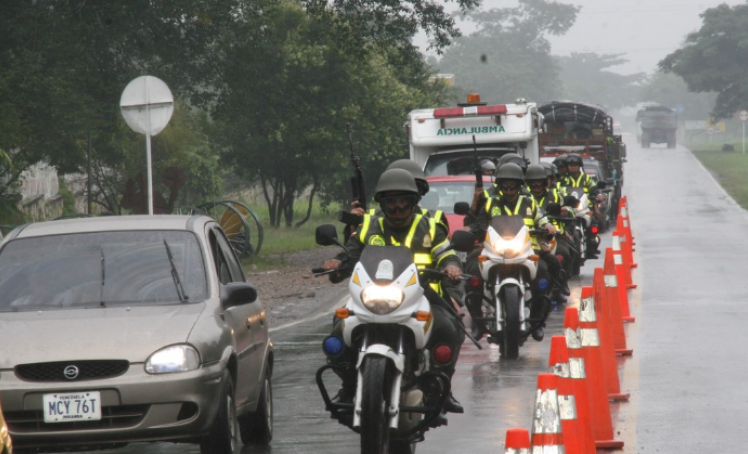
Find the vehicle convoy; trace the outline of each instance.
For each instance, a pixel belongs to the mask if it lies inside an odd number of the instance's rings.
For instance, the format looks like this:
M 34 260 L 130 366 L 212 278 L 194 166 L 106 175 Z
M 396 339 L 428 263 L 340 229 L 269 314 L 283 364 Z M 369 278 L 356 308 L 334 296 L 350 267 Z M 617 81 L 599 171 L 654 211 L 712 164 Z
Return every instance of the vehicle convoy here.
M 598 106 L 580 102 L 553 102 L 538 107 L 538 111 L 545 116 L 543 130 L 539 135 L 539 143 L 542 157 L 552 158 L 562 154 L 574 153 L 591 157 L 600 162 L 607 173 L 607 187 L 612 189 L 610 211 L 614 216 L 618 211 L 618 203 L 621 196 L 624 179 L 623 165 L 626 155 L 626 147 L 621 136 L 613 134 L 613 119 Z
M 157 215 L 153 216 L 119 216 L 51 221 L 20 226 L 7 235 L 0 248 L 0 340 L 4 348 L 0 360 L 0 397 L 7 426 L 17 449 L 56 451 L 123 446 L 130 442 L 166 441 L 199 443 L 202 454 L 226 454 L 236 452 L 239 437 L 243 443 L 265 445 L 272 439 L 273 411 L 271 385 L 273 350 L 269 338 L 266 314 L 253 286 L 246 282 L 239 260 L 218 223 L 206 216 Z
M 638 111 L 636 118 L 637 126 L 637 136 L 642 148 L 650 148 L 652 144 L 666 144 L 668 149 L 676 148 L 677 114 L 674 109 L 659 105 L 649 105 Z
M 417 442 L 422 440 L 426 431 L 444 424 L 442 413 L 451 394 L 451 379 L 447 374 L 430 366 L 429 357 L 433 356 L 437 364 L 451 364 L 454 352 L 447 344 L 438 344 L 431 352 L 427 345 L 435 329 L 433 308 L 425 292 L 435 292 L 428 284 L 429 278 L 445 276 L 440 271 L 416 268 L 413 251 L 405 246 L 382 245 L 364 248 L 359 260 L 354 266 L 349 284 L 350 298 L 344 307 L 336 311 L 336 317 L 344 321 L 342 336 L 330 335 L 323 342 L 323 350 L 328 357 L 339 357 L 346 349 L 357 352 L 355 394 L 351 403 L 331 399 L 325 380 L 325 372 L 346 367 L 330 361 L 318 370 L 316 380 L 327 409 L 333 418 L 361 435 L 361 454 L 413 454 Z M 334 225 L 322 225 L 317 228 L 317 243 L 323 245 L 339 244 Z M 466 232 L 459 232 L 467 237 L 466 244 L 473 246 L 474 236 Z M 318 275 L 326 274 L 323 268 L 312 270 Z

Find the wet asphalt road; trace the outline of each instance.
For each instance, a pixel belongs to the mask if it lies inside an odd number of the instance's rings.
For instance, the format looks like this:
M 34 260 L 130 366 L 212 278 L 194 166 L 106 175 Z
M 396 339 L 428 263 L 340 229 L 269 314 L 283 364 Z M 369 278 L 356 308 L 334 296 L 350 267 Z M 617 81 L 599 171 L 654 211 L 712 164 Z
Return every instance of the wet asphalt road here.
M 632 314 L 637 320 L 626 327 L 628 347 L 634 349 L 633 357 L 619 361 L 622 391 L 632 393 L 630 402 L 611 405 L 616 437 L 626 442 L 624 453 L 672 453 L 743 452 L 748 436 L 743 427 L 748 419 L 748 393 L 742 385 L 748 376 L 748 362 L 742 359 L 748 336 L 745 327 L 748 321 L 748 280 L 743 259 L 747 254 L 748 215 L 731 200 L 690 153 L 682 148 L 641 150 L 630 140 L 624 192 L 628 197 L 636 245 L 634 279 L 639 288 L 629 291 Z M 498 350 L 482 341 L 483 351 L 466 340 L 454 379 L 454 395 L 465 405 L 466 414 L 449 416 L 449 426 L 429 431 L 417 452 L 448 453 L 494 454 L 502 452 L 506 428 L 531 426 L 537 374 L 547 371 L 549 336 L 561 333 L 563 311 L 552 313 L 544 342 L 527 341 L 517 361 L 499 360 Z M 328 417 L 314 382 L 314 372 L 325 361 L 319 345 L 330 329 L 328 316 L 272 332 L 277 354 L 274 377 L 275 437 L 269 449 L 244 448 L 241 453 L 355 453 L 360 450 L 357 435 Z M 159 454 L 200 452 L 196 445 L 137 444 L 111 452 Z M 587 262 L 572 294 L 579 295 L 579 285 L 590 285 L 594 267 L 602 265 L 602 260 Z M 610 245 L 610 235 L 605 234 L 602 247 Z

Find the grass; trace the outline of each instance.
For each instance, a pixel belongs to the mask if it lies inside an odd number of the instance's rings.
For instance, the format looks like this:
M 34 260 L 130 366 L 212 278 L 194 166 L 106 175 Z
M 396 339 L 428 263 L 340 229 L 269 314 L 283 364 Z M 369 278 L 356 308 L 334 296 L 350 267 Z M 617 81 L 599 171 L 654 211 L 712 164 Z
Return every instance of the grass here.
M 745 180 L 748 173 L 748 153 L 742 154 L 742 140 L 732 142 L 706 143 L 698 143 L 686 145 L 702 163 L 706 168 L 710 170 L 722 186 L 743 208 L 748 209 L 748 185 Z M 726 143 L 733 145 L 735 152 L 722 152 L 722 147 Z
M 247 269 L 263 271 L 270 269 L 276 269 L 286 265 L 286 255 L 300 251 L 308 250 L 320 247 L 315 243 L 315 230 L 318 225 L 328 223 L 335 224 L 340 234 L 344 226 L 337 221 L 338 206 L 332 205 L 323 210 L 318 203 L 314 203 L 310 219 L 300 227 L 270 227 L 267 205 L 256 205 L 248 204 L 258 215 L 262 221 L 264 232 L 264 238 L 259 256 L 244 259 L 243 263 Z M 301 202 L 294 205 L 294 223 L 306 217 L 307 203 Z

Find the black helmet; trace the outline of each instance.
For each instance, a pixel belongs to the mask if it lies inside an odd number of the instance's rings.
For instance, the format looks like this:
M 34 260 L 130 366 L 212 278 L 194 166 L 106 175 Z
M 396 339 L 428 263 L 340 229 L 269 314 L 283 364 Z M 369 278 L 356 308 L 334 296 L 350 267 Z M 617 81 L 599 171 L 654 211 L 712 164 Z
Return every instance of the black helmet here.
M 528 164 L 524 158 L 518 154 L 514 153 L 508 153 L 500 157 L 498 164 L 498 167 L 501 168 L 503 164 L 509 163 L 513 163 L 517 165 L 522 169 L 523 173 L 526 172 Z
M 546 173 L 546 169 L 541 165 L 538 164 L 534 164 L 529 166 L 525 175 L 525 180 L 528 182 L 532 180 L 539 180 L 546 181 L 548 177 Z
M 549 162 L 541 162 L 541 164 L 545 170 L 547 179 L 548 178 L 555 178 L 555 175 L 556 171 L 554 169 L 555 166 Z
M 429 190 L 429 186 L 424 172 L 420 165 L 409 159 L 402 159 L 392 162 L 385 170 L 396 169 L 404 169 L 411 173 L 415 180 L 421 196 L 425 195 Z
M 560 155 L 558 156 L 554 159 L 553 164 L 558 168 L 556 169 L 568 167 L 567 160 L 567 155 L 563 154 L 565 155 Z
M 420 199 L 420 194 L 419 189 L 413 176 L 409 171 L 402 169 L 388 169 L 380 177 L 375 190 L 375 200 L 379 201 L 385 192 L 392 192 L 405 194 L 411 194 L 416 197 L 416 201 Z
M 579 155 L 571 153 L 566 159 L 567 165 L 573 165 L 575 164 L 581 166 L 583 165 L 583 161 L 582 159 Z
M 483 159 L 481 162 L 481 170 L 486 171 L 494 171 L 496 170 L 496 166 L 494 162 L 490 159 Z
M 506 163 L 500 166 L 497 174 L 496 175 L 496 179 L 497 183 L 508 180 L 515 180 L 524 183 L 524 173 L 521 167 L 515 163 L 511 162 L 510 163 Z

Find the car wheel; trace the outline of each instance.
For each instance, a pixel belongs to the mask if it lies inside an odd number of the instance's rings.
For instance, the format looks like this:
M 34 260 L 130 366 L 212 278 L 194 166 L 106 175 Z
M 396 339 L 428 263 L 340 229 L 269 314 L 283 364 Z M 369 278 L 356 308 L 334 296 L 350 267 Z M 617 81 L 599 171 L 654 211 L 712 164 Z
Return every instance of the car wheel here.
M 254 412 L 243 415 L 239 418 L 239 424 L 241 439 L 244 444 L 261 445 L 268 445 L 272 439 L 273 431 L 273 412 L 272 389 L 269 369 L 263 381 L 262 386 L 258 400 L 257 408 Z
M 237 424 L 235 403 L 234 396 L 234 385 L 230 373 L 226 370 L 222 381 L 224 385 L 222 391 L 217 414 L 216 419 L 209 434 L 200 440 L 200 450 L 201 454 L 233 454 L 237 447 Z

